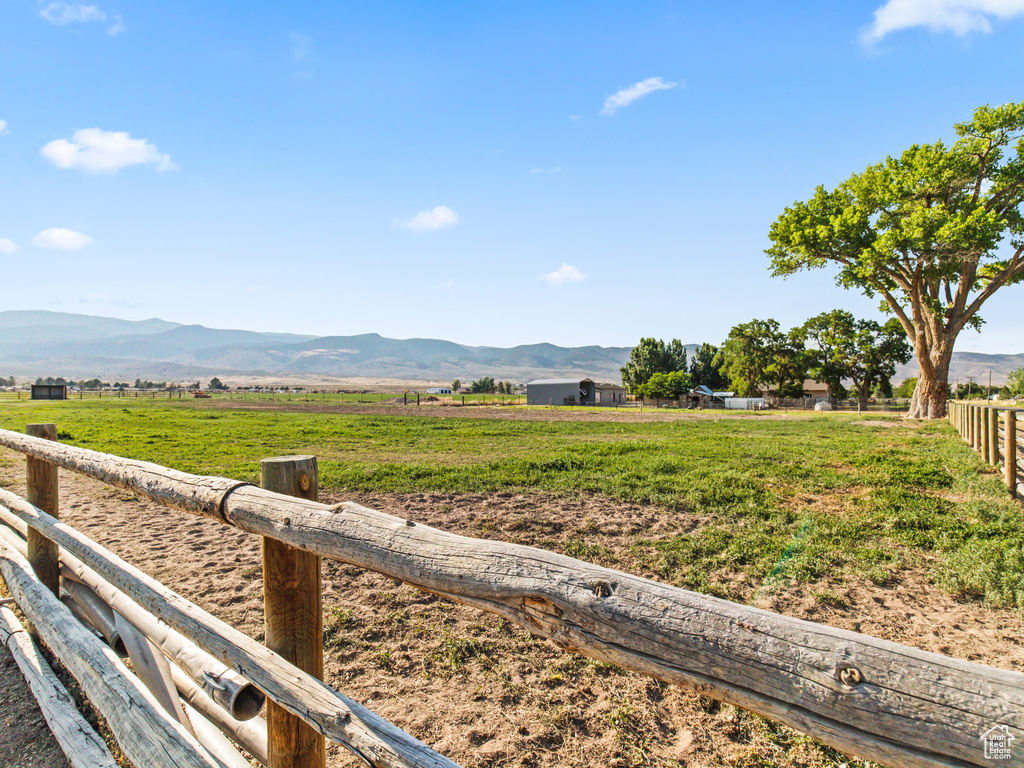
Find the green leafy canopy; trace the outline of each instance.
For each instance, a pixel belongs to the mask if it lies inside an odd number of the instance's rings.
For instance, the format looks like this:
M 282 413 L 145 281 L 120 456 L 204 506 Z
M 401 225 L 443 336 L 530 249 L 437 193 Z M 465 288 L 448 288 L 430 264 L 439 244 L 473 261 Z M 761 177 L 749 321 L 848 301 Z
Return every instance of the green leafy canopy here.
M 940 396 L 944 408 L 946 375 L 955 337 L 965 326 L 980 327 L 979 308 L 998 288 L 1024 281 L 1024 102 L 976 109 L 972 121 L 954 126 L 959 139 L 953 144 L 914 144 L 897 158 L 889 157 L 844 181 L 831 191 L 819 186 L 807 202 L 795 202 L 770 226 L 772 275 L 787 277 L 801 270 L 838 264 L 837 284 L 883 298 L 882 309 L 895 315 L 914 348 L 922 370 L 921 382 L 927 382 L 926 401 Z

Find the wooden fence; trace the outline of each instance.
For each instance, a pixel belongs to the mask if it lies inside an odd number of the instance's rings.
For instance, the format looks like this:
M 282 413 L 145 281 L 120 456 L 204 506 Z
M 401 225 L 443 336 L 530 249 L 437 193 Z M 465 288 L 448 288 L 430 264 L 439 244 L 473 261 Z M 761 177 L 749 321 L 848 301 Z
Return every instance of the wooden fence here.
M 1016 497 L 1024 497 L 1024 421 L 1018 415 L 1024 412 L 1024 408 L 1020 408 L 994 404 L 965 401 L 951 401 L 948 410 L 948 418 L 969 445 L 978 452 L 989 465 L 1002 468 L 1005 485 L 1010 493 Z
M 0 490 L 0 516 L 38 534 L 28 553 L 42 574 L 55 569 L 50 541 L 102 581 L 95 582 L 111 601 L 128 597 L 254 685 L 291 718 L 269 723 L 270 766 L 323 765 L 322 737 L 342 744 L 374 766 L 453 766 L 451 762 L 282 657 L 309 643 L 308 624 L 319 621 L 319 557 L 367 568 L 448 599 L 505 617 L 567 651 L 577 652 L 692 689 L 798 729 L 846 753 L 896 767 L 991 765 L 986 738 L 1003 733 L 1024 743 L 1024 674 L 985 666 L 695 593 L 535 548 L 459 536 L 350 503 L 328 506 L 315 501 L 315 462 L 306 456 L 285 473 L 263 461 L 264 488 L 223 478 L 192 475 L 150 464 L 65 445 L 42 437 L 0 430 L 0 444 L 25 454 L 32 462 L 79 472 L 188 513 L 204 516 L 264 537 L 267 622 L 278 622 L 279 632 L 268 629 L 269 650 L 207 614 L 55 518 L 35 505 Z M 78 652 L 47 626 L 47 613 L 60 617 L 59 605 L 22 556 L 0 538 L 0 568 L 20 607 L 94 700 L 113 697 L 102 687 L 117 675 L 106 654 L 87 649 L 84 663 L 67 659 Z M 129 722 L 127 737 L 140 765 L 225 765 L 167 716 L 162 730 Z M 1024 747 L 998 764 L 1024 766 Z M 293 744 L 292 758 L 277 757 L 273 744 Z M 307 743 L 304 762 L 294 762 L 298 743 Z M 131 715 L 138 719 L 142 704 L 131 704 Z M 145 738 L 157 739 L 155 744 L 133 744 Z M 306 725 L 315 738 L 303 742 Z

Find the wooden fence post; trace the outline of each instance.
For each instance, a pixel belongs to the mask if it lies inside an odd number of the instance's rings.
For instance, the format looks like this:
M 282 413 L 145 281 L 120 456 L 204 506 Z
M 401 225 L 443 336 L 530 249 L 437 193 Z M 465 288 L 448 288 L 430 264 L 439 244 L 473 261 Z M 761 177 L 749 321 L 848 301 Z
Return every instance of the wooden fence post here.
M 58 468 L 48 461 L 27 457 L 27 488 L 26 501 L 55 517 L 58 517 L 59 502 L 58 481 Z M 59 551 L 56 544 L 30 528 L 27 537 L 27 558 L 40 581 L 59 599 Z M 26 425 L 26 433 L 31 436 L 52 440 L 57 440 L 56 424 L 48 423 Z
M 981 449 L 982 414 L 982 408 L 978 405 L 973 405 L 973 411 L 974 433 L 973 448 L 980 453 Z
M 989 460 L 991 439 L 989 412 L 989 407 L 980 407 L 980 414 L 981 423 L 980 428 L 980 440 L 979 451 L 982 458 L 987 464 Z
M 999 444 L 998 437 L 999 417 L 998 408 L 993 406 L 989 408 L 987 416 L 989 421 L 988 431 L 990 435 L 990 439 L 988 455 L 988 460 L 989 464 L 998 468 L 999 464 Z
M 302 670 L 319 679 L 323 680 L 323 642 L 320 558 L 268 537 L 263 537 L 263 554 L 265 625 L 265 645 Z M 326 763 L 325 739 L 307 724 L 268 699 L 267 706 L 269 768 L 323 768 Z M 261 487 L 271 491 L 315 501 L 318 493 L 318 472 L 316 458 L 311 456 L 293 456 L 264 459 L 260 461 Z
M 1016 462 L 1017 458 L 1017 444 L 1016 411 L 1007 409 L 1005 413 L 1004 455 L 1005 467 L 1005 482 L 1011 495 L 1016 496 L 1017 476 Z

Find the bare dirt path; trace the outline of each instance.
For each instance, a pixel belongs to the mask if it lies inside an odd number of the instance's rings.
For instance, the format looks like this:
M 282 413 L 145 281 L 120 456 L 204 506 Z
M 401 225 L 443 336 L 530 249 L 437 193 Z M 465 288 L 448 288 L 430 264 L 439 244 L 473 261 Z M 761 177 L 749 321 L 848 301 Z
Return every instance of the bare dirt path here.
M 328 561 L 324 564 L 326 681 L 465 766 L 721 766 L 728 765 L 839 766 L 849 761 L 788 730 L 677 688 L 560 651 L 496 617 L 451 604 L 378 575 Z M 208 520 L 190 517 L 68 472 L 61 472 L 61 518 L 251 637 L 262 639 L 262 602 L 259 539 Z M 683 534 L 703 524 L 701 518 L 597 498 L 507 494 L 354 494 L 344 498 L 458 533 L 540 546 L 650 577 L 633 544 L 639 538 L 654 539 Z M 1019 612 L 959 603 L 930 584 L 924 572 L 901 573 L 887 590 L 860 579 L 825 585 L 744 584 L 745 599 L 793 615 L 1004 668 L 1024 670 L 1024 623 Z M 24 460 L 16 454 L 1 452 L 0 483 L 23 495 Z M 23 697 L 5 693 L 0 706 L 0 722 L 26 722 Z M 329 766 L 358 765 L 343 749 L 329 745 Z M 39 728 L 13 737 L 36 743 Z M 819 598 L 827 586 L 829 600 Z

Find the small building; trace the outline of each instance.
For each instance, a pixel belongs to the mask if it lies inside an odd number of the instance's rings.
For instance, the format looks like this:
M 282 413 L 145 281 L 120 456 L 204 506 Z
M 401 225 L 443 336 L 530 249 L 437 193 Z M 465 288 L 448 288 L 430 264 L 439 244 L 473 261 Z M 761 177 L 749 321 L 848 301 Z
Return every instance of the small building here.
M 603 406 L 614 406 L 626 402 L 627 391 L 623 386 L 611 383 L 595 383 L 595 404 Z
M 31 388 L 31 400 L 67 400 L 67 386 L 63 385 L 33 384 Z
M 588 378 L 574 379 L 544 379 L 527 382 L 527 405 L 596 405 L 596 386 L 594 381 Z
M 713 391 L 705 385 L 699 385 L 691 391 L 690 395 L 680 400 L 688 400 L 687 405 L 692 408 L 702 408 L 706 409 L 715 408 L 725 408 L 727 399 L 734 397 L 735 392 L 717 391 Z
M 425 394 L 438 394 L 449 395 L 453 394 L 453 390 L 449 387 L 433 387 L 425 389 Z
M 830 397 L 827 385 L 814 379 L 806 379 L 803 383 L 803 387 L 804 397 L 811 399 L 816 402 L 823 400 L 829 400 Z

